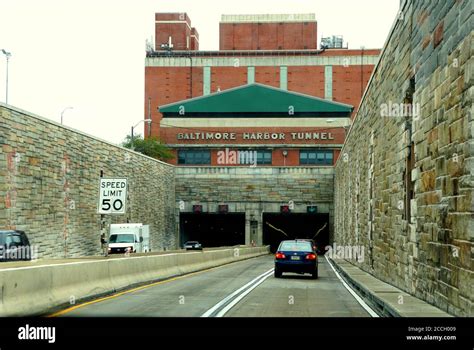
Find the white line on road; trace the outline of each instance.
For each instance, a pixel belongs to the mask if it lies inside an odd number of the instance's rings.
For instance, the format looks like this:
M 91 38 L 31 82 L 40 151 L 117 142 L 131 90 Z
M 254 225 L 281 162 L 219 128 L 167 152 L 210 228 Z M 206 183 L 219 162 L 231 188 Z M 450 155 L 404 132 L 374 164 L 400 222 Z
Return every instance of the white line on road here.
M 205 312 L 201 317 L 210 317 L 218 310 L 228 303 L 234 298 L 238 298 L 239 294 L 245 292 L 248 287 L 252 290 L 272 274 L 274 269 L 273 268 L 269 270 L 258 276 L 240 288 L 229 295 L 214 306 Z M 252 284 L 257 284 L 253 289 Z M 217 317 L 222 317 L 225 313 L 224 314 Z M 220 315 L 222 311 L 218 313 Z M 226 312 L 230 309 L 229 308 Z
M 261 279 L 251 286 L 249 288 L 239 295 L 220 311 L 217 313 L 215 317 L 222 317 L 231 309 L 241 300 L 260 284 L 262 283 L 269 277 L 273 274 L 273 269 L 263 277 Z
M 365 303 L 365 302 L 344 280 L 335 269 L 332 264 L 327 257 L 328 256 L 324 256 L 332 269 L 338 278 L 342 283 L 344 286 L 358 302 L 372 317 L 379 317 L 379 315 Z

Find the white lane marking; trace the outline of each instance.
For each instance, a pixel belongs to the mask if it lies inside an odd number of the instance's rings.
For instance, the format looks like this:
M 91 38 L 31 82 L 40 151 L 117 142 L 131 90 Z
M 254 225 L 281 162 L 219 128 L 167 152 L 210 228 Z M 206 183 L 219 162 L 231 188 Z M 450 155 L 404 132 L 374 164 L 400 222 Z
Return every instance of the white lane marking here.
M 364 300 L 360 298 L 360 297 L 343 279 L 335 269 L 332 265 L 326 255 L 325 257 L 326 259 L 332 269 L 338 278 L 342 283 L 344 286 L 358 302 L 372 317 L 380 317 L 377 313 L 366 304 Z
M 273 274 L 273 271 L 270 271 L 267 275 L 263 277 L 257 282 L 242 293 L 239 295 L 220 311 L 217 313 L 215 317 L 222 317 L 239 302 L 247 295 L 259 285 L 262 283 L 269 277 Z
M 273 268 L 269 270 L 258 276 L 240 288 L 229 295 L 211 308 L 204 313 L 201 317 L 209 317 L 217 310 L 224 305 L 230 300 L 236 296 L 247 288 L 249 288 L 252 284 L 256 283 L 260 279 L 266 277 L 267 274 L 272 273 L 274 269 Z

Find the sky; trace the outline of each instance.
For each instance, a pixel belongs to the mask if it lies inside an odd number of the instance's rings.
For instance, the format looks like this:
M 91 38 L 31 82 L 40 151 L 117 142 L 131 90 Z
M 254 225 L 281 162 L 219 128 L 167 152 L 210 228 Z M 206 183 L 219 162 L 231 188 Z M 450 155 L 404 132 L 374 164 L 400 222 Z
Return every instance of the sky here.
M 220 14 L 304 13 L 315 13 L 318 24 L 318 48 L 321 36 L 343 35 L 350 48 L 382 48 L 399 8 L 399 0 L 259 0 L 221 0 L 76 0 L 0 0 L 0 50 L 4 49 L 12 54 L 9 63 L 9 104 L 60 123 L 62 111 L 65 125 L 116 144 L 120 143 L 130 131 L 131 126 L 140 122 L 144 117 L 144 72 L 146 39 L 152 40 L 154 33 L 154 12 L 186 12 L 199 33 L 201 50 L 218 50 L 218 34 Z M 6 79 L 6 58 L 0 53 L 0 101 L 5 102 Z M 142 134 L 143 128 L 140 124 L 134 131 Z

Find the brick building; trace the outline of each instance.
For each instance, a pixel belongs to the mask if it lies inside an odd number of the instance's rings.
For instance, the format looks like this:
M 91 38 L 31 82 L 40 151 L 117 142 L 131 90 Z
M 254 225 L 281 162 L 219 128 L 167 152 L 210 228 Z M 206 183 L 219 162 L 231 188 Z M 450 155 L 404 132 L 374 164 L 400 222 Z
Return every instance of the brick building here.
M 155 51 L 147 52 L 145 72 L 145 119 L 152 119 L 153 123 L 145 126 L 145 136 L 157 136 L 172 148 L 176 156 L 170 163 L 182 165 L 232 165 L 218 161 L 218 152 L 256 151 L 260 166 L 332 166 L 338 157 L 344 138 L 381 50 L 317 49 L 317 23 L 314 14 L 256 15 L 223 15 L 219 26 L 220 38 L 218 51 L 200 51 L 197 32 L 192 26 L 188 15 L 184 13 L 165 14 L 157 13 Z M 288 105 L 271 109 L 281 97 Z M 209 138 L 191 139 L 189 135 L 196 135 L 209 133 Z M 210 138 L 212 133 L 222 134 L 221 139 Z M 223 139 L 224 134 L 234 135 L 236 139 Z M 226 102 L 234 106 L 229 111 L 225 107 Z
M 169 44 L 171 39 L 171 43 L 176 50 L 199 50 L 199 35 L 197 31 L 194 27 L 191 27 L 191 21 L 186 13 L 155 13 L 155 46 L 158 50 L 162 44 Z
M 317 24 L 314 14 L 290 14 L 288 15 L 223 15 L 220 24 L 219 36 L 220 38 L 219 46 L 220 50 L 294 50 L 317 49 Z

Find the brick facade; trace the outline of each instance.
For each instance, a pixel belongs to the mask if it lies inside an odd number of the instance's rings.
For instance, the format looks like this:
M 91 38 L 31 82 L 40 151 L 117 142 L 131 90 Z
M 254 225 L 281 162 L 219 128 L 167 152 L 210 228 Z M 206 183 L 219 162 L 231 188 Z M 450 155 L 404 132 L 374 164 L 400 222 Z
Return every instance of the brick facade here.
M 155 13 L 155 50 L 161 50 L 161 45 L 169 43 L 169 39 L 171 36 L 171 42 L 175 50 L 199 50 L 199 35 L 195 27 L 191 27 L 191 21 L 189 17 L 186 13 Z
M 215 56 L 204 60 L 192 55 L 188 58 L 149 58 L 145 70 L 145 99 L 144 103 L 145 119 L 151 114 L 153 121 L 151 134 L 159 137 L 159 126 L 162 116 L 156 107 L 195 97 L 203 96 L 203 67 L 210 67 L 211 76 L 210 89 L 211 93 L 247 84 L 248 80 L 248 65 L 243 64 L 246 55 L 237 53 L 222 64 L 217 51 Z M 325 98 L 325 66 L 322 62 L 327 61 L 332 67 L 333 72 L 331 81 L 333 101 L 353 105 L 356 112 L 362 93 L 366 87 L 378 55 L 379 50 L 339 50 L 333 49 L 317 55 L 321 58 L 321 64 L 313 65 L 292 65 L 290 60 L 294 57 L 290 54 L 284 58 L 282 63 L 275 62 L 274 65 L 265 65 L 263 60 L 272 61 L 271 57 L 254 58 L 255 82 L 275 87 L 280 87 L 281 78 L 280 73 L 280 66 L 287 66 L 287 90 L 322 98 Z M 349 61 L 351 57 L 356 60 L 366 62 L 362 67 L 358 64 L 342 64 L 345 60 Z M 152 109 L 148 111 L 148 103 L 149 99 Z M 145 135 L 149 135 L 149 130 L 145 130 Z
M 286 127 L 260 128 L 243 128 L 235 127 L 231 128 L 232 132 L 236 134 L 236 139 L 223 141 L 219 140 L 192 140 L 184 141 L 178 139 L 178 134 L 183 133 L 183 129 L 170 127 L 161 129 L 161 137 L 163 141 L 170 145 L 179 143 L 181 149 L 191 149 L 187 147 L 195 147 L 199 145 L 205 146 L 211 153 L 211 166 L 219 165 L 217 161 L 218 158 L 217 153 L 226 149 L 243 149 L 242 145 L 251 146 L 257 146 L 263 149 L 269 149 L 272 153 L 272 165 L 277 166 L 300 166 L 299 149 L 291 146 L 302 145 L 308 145 L 308 141 L 304 139 L 298 139 L 299 137 L 304 138 L 307 132 L 312 133 L 317 132 L 327 139 L 313 140 L 311 147 L 320 149 L 329 148 L 333 153 L 335 161 L 340 153 L 333 151 L 333 145 L 342 145 L 344 141 L 344 128 L 330 128 L 302 127 L 298 128 Z M 242 140 L 244 132 L 256 137 L 260 136 L 263 139 L 257 139 L 250 142 Z M 223 133 L 228 132 L 229 128 L 223 128 L 211 127 L 210 130 Z M 177 152 L 174 148 L 172 151 L 176 158 L 170 160 L 170 164 L 177 164 Z M 280 135 L 284 133 L 285 139 L 272 140 L 270 136 Z M 287 152 L 287 156 L 283 156 L 283 151 Z M 267 148 L 261 146 L 269 145 Z
M 312 22 L 286 23 L 285 22 L 259 23 L 219 23 L 220 39 L 219 50 L 292 50 L 317 49 L 317 22 Z

